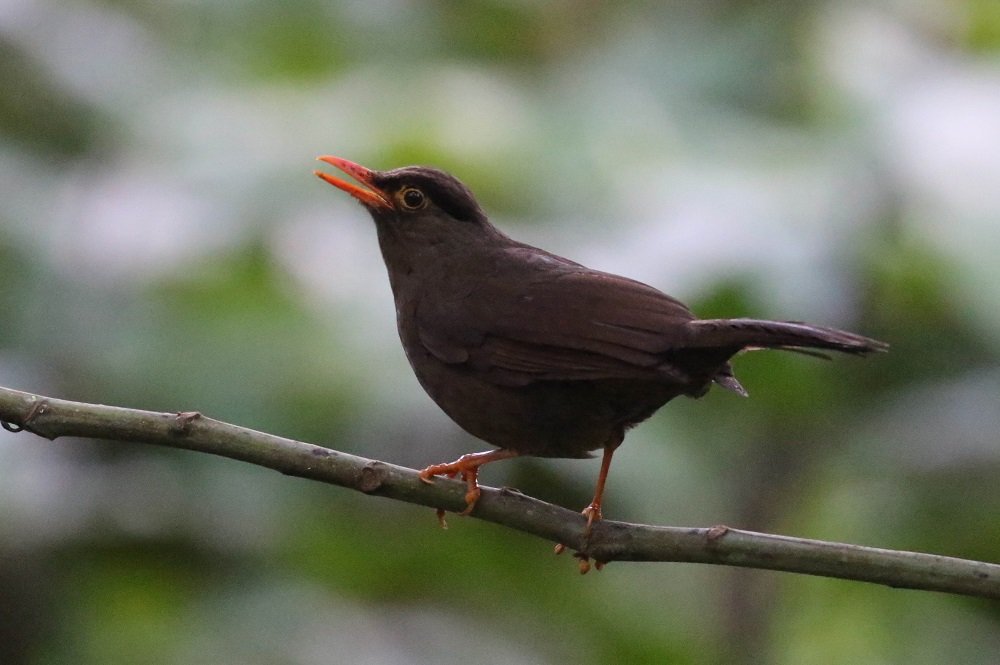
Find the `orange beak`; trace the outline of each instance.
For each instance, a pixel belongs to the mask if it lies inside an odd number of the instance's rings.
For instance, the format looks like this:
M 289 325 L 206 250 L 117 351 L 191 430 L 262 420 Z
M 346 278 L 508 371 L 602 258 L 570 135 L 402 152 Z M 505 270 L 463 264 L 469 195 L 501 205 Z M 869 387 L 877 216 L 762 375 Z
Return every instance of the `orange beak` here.
M 328 183 L 350 194 L 366 206 L 385 208 L 393 207 L 388 196 L 374 184 L 375 172 L 356 163 L 334 156 L 319 156 L 318 160 L 329 164 L 339 169 L 364 185 L 362 187 L 317 170 L 314 174 Z

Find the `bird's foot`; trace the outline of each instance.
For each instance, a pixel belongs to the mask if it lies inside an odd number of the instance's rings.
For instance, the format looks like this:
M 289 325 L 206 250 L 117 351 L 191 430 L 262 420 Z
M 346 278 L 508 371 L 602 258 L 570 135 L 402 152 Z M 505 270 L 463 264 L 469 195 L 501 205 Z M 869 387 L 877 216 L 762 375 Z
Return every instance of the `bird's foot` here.
M 581 513 L 587 518 L 583 533 L 584 542 L 589 539 L 594 522 L 601 520 L 602 518 L 600 503 L 595 501 L 586 507 Z M 578 559 L 579 570 L 581 574 L 586 574 L 591 568 L 590 557 L 582 552 L 577 552 L 573 556 Z M 567 549 L 565 545 L 560 543 L 554 547 L 554 555 L 560 555 Z M 594 559 L 593 568 L 599 571 L 603 568 L 606 562 Z
M 432 485 L 434 476 L 444 476 L 452 478 L 460 475 L 466 483 L 467 489 L 465 496 L 466 506 L 459 514 L 468 516 L 473 511 L 481 495 L 481 491 L 478 482 L 478 475 L 479 467 L 490 462 L 517 456 L 518 452 L 508 449 L 497 450 L 463 455 L 453 462 L 433 465 L 426 467 L 418 474 L 421 481 Z M 439 521 L 443 521 L 439 510 Z
M 578 560 L 578 567 L 581 575 L 587 574 L 592 568 L 600 572 L 606 564 L 606 562 L 594 559 L 592 566 L 590 556 L 580 553 L 574 555 Z
M 463 515 L 470 515 L 481 495 L 481 491 L 478 485 L 478 468 L 482 463 L 475 460 L 469 461 L 465 460 L 470 455 L 465 455 L 454 462 L 429 466 L 419 472 L 419 479 L 428 484 L 433 483 L 433 476 L 445 476 L 453 479 L 460 474 L 467 485 L 467 491 L 465 495 L 466 508 L 458 514 Z
M 578 561 L 578 567 L 581 575 L 589 572 L 593 568 L 599 571 L 606 565 L 606 562 L 594 559 L 592 567 L 590 555 L 579 552 L 572 554 Z M 555 555 L 560 555 L 566 550 L 566 546 L 562 544 L 557 544 L 554 549 Z
M 594 522 L 602 520 L 601 504 L 596 501 L 589 504 L 581 513 L 587 518 L 587 522 L 584 528 L 584 538 L 589 538 Z

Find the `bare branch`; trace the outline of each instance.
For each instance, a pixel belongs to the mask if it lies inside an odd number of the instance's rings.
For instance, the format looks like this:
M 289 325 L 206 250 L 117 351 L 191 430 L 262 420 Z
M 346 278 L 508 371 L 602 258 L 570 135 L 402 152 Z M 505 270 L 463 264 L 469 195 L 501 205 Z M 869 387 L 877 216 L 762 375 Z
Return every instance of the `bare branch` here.
M 764 534 L 718 526 L 708 528 L 658 527 L 603 520 L 596 523 L 589 539 L 583 539 L 584 517 L 579 513 L 534 499 L 512 490 L 485 488 L 473 516 L 560 543 L 598 561 L 665 561 L 716 564 L 783 571 L 876 583 L 891 586 L 1000 599 L 1000 565 L 942 556 Z M 316 480 L 371 494 L 445 510 L 460 511 L 465 507 L 463 482 L 440 479 L 430 485 L 421 481 L 414 470 L 243 428 L 191 413 L 160 413 L 61 400 L 0 388 L 0 420 L 9 431 L 28 431 L 49 439 L 72 436 L 147 443 L 214 454 L 277 470 L 284 474 Z

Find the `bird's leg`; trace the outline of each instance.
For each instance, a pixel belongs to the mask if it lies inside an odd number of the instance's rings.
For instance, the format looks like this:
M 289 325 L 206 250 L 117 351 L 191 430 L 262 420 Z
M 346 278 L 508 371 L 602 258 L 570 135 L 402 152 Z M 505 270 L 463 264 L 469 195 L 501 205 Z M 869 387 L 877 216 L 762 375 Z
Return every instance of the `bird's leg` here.
M 466 454 L 452 462 L 428 466 L 419 473 L 419 478 L 426 483 L 433 483 L 432 477 L 440 475 L 454 477 L 460 474 L 467 484 L 467 491 L 465 496 L 466 508 L 459 514 L 467 515 L 472 512 L 481 493 L 477 480 L 479 467 L 487 463 L 518 456 L 519 452 L 509 449 L 500 449 L 492 451 Z
M 622 443 L 624 436 L 623 432 L 605 445 L 601 466 L 596 486 L 594 499 L 581 513 L 588 518 L 583 533 L 584 542 L 589 539 L 593 523 L 602 519 L 601 507 L 604 490 L 613 455 L 618 446 Z M 590 556 L 582 552 L 578 552 L 574 556 L 578 559 L 580 574 L 586 574 L 591 569 Z M 557 544 L 553 550 L 556 555 L 561 554 L 567 547 L 563 544 Z M 595 560 L 594 566 L 597 570 L 601 570 L 606 562 Z
M 617 437 L 616 439 L 605 445 L 594 497 L 592 501 L 581 513 L 587 517 L 587 522 L 584 532 L 584 538 L 589 537 L 592 526 L 594 522 L 602 519 L 601 505 L 612 458 L 615 451 L 622 441 L 624 437 Z

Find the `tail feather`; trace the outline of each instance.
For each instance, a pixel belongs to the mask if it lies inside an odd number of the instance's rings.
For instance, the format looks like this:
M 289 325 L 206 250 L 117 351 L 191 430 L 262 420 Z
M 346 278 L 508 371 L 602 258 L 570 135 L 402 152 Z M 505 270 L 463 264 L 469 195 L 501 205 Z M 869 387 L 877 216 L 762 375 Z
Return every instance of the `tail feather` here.
M 748 397 L 748 392 L 736 378 L 733 373 L 730 365 L 727 362 L 725 366 L 712 380 L 718 385 L 742 397 Z
M 887 351 L 889 345 L 880 341 L 837 329 L 798 322 L 788 322 L 746 319 L 707 319 L 690 321 L 687 325 L 690 334 L 689 345 L 693 347 L 712 347 L 741 349 L 760 348 L 783 349 L 801 351 L 812 354 L 812 349 L 829 350 L 856 355 Z

